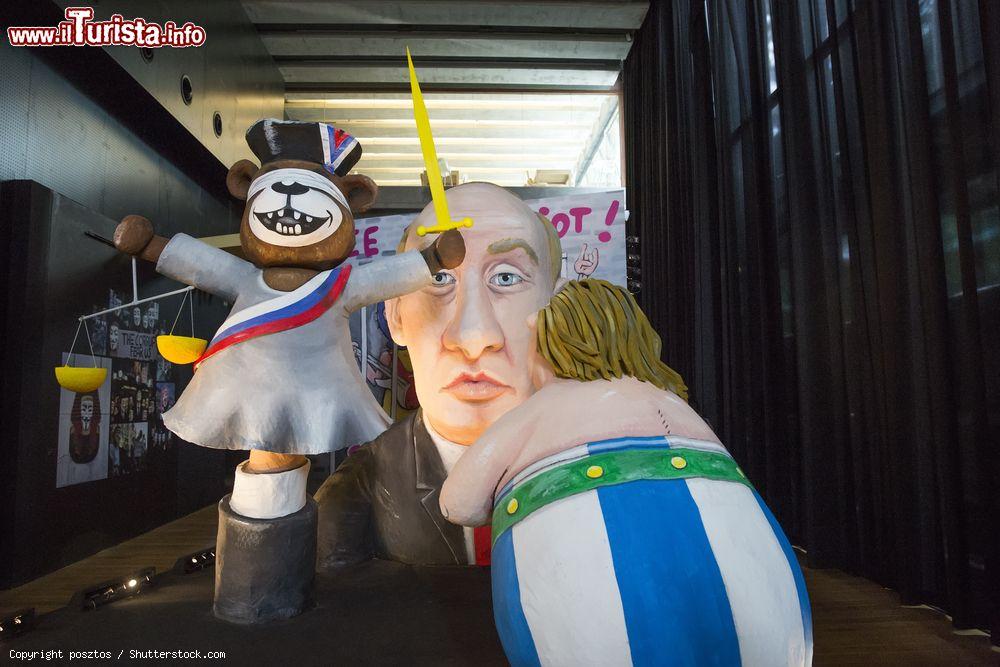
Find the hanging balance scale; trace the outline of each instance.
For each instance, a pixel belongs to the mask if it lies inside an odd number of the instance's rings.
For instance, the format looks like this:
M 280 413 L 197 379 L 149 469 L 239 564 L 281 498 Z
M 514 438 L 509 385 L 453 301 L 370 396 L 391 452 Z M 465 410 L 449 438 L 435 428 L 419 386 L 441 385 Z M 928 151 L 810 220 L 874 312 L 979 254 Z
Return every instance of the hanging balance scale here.
M 105 381 L 108 369 L 97 366 L 93 348 L 85 320 L 81 317 L 78 322 L 78 326 L 67 359 L 67 365 L 55 367 L 55 373 L 58 384 L 65 389 L 77 393 L 89 393 L 97 390 Z M 93 367 L 83 367 L 73 366 L 75 346 L 81 326 L 85 331 Z
M 194 337 L 194 324 L 192 288 L 187 288 L 169 334 L 158 335 L 156 339 L 158 351 L 166 360 L 175 364 L 184 365 L 193 363 L 203 354 L 207 346 L 207 339 Z M 189 307 L 191 330 L 191 336 L 182 336 L 173 334 L 186 301 Z
M 179 365 L 190 364 L 199 358 L 207 346 L 207 340 L 194 337 L 193 298 L 189 304 L 191 319 L 191 336 L 173 335 L 182 310 L 194 287 L 189 286 L 162 294 L 142 299 L 138 299 L 136 260 L 133 256 L 131 260 L 132 273 L 133 301 L 78 318 L 78 326 L 72 342 L 66 364 L 55 368 L 55 375 L 58 383 L 62 388 L 77 393 L 87 393 L 95 391 L 104 383 L 107 377 L 107 369 L 98 366 L 87 324 L 88 320 L 144 303 L 155 301 L 182 293 L 184 294 L 170 333 L 157 336 L 157 349 L 166 360 Z M 84 330 L 91 358 L 91 367 L 73 365 L 77 340 L 81 328 Z M 109 241 L 88 233 L 92 237 L 113 246 Z

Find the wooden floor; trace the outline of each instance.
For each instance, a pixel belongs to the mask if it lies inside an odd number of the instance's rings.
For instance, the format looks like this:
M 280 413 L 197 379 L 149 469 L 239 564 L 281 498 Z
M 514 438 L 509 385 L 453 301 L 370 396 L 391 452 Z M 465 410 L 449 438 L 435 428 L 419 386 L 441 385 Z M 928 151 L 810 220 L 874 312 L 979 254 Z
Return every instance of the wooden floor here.
M 814 570 L 805 567 L 804 571 L 813 612 L 815 664 L 820 666 L 843 665 L 896 665 L 923 666 L 1000 665 L 1000 653 L 991 651 L 989 637 L 956 635 L 945 615 L 928 608 L 905 608 L 900 606 L 898 595 L 868 580 L 851 576 L 837 570 Z
M 833 570 L 804 570 L 813 608 L 815 665 L 1000 665 L 1000 653 L 992 652 L 987 637 L 955 635 L 944 615 L 926 608 L 902 608 L 895 593 L 871 582 Z M 0 592 L 0 611 L 34 606 L 39 614 L 64 606 L 75 592 L 89 585 L 113 578 L 149 565 L 155 565 L 158 572 L 170 569 L 178 557 L 198 550 L 214 542 L 217 524 L 217 508 L 213 505 L 15 589 Z
M 171 569 L 179 557 L 215 543 L 218 514 L 217 506 L 213 504 L 198 511 L 82 560 L 16 588 L 0 591 L 0 610 L 12 611 L 18 608 L 35 607 L 38 614 L 65 606 L 76 592 L 89 586 L 120 577 L 150 565 L 160 572 Z

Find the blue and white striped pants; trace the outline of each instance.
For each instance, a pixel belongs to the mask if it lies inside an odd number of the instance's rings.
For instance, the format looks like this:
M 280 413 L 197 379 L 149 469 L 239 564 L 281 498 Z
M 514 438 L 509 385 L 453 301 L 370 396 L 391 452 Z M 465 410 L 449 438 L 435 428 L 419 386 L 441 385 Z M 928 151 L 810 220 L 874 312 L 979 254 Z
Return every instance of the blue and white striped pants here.
M 535 511 L 503 533 L 492 548 L 492 571 L 495 621 L 507 655 L 513 665 L 741 665 L 771 667 L 812 664 L 811 613 L 803 577 L 787 538 L 757 492 L 742 483 L 693 478 L 670 480 L 645 480 L 597 488 L 558 500 Z

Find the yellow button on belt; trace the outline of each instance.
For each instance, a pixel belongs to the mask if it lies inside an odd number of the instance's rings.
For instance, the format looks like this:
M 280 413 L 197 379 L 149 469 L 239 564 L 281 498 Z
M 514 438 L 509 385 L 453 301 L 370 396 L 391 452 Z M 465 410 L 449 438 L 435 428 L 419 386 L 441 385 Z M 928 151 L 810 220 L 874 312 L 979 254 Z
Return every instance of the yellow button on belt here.
M 506 509 L 508 514 L 513 514 L 517 511 L 518 507 L 518 502 L 516 498 L 512 498 L 508 503 Z
M 687 465 L 687 461 L 683 457 L 679 456 L 675 456 L 671 458 L 670 463 L 674 468 L 679 470 L 684 469 Z
M 593 479 L 600 478 L 604 474 L 604 470 L 601 466 L 593 465 L 586 470 L 586 476 Z

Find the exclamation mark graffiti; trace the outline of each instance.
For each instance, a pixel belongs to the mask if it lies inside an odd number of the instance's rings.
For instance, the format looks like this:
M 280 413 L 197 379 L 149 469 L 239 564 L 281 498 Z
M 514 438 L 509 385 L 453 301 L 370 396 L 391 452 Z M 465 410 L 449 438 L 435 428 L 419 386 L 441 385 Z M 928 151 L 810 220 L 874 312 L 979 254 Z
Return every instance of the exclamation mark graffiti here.
M 605 225 L 609 227 L 613 225 L 621 203 L 617 200 L 613 200 L 613 201 L 609 208 L 605 218 Z M 612 237 L 611 233 L 608 231 L 603 231 L 598 234 L 598 240 L 604 243 L 606 243 L 610 241 Z

